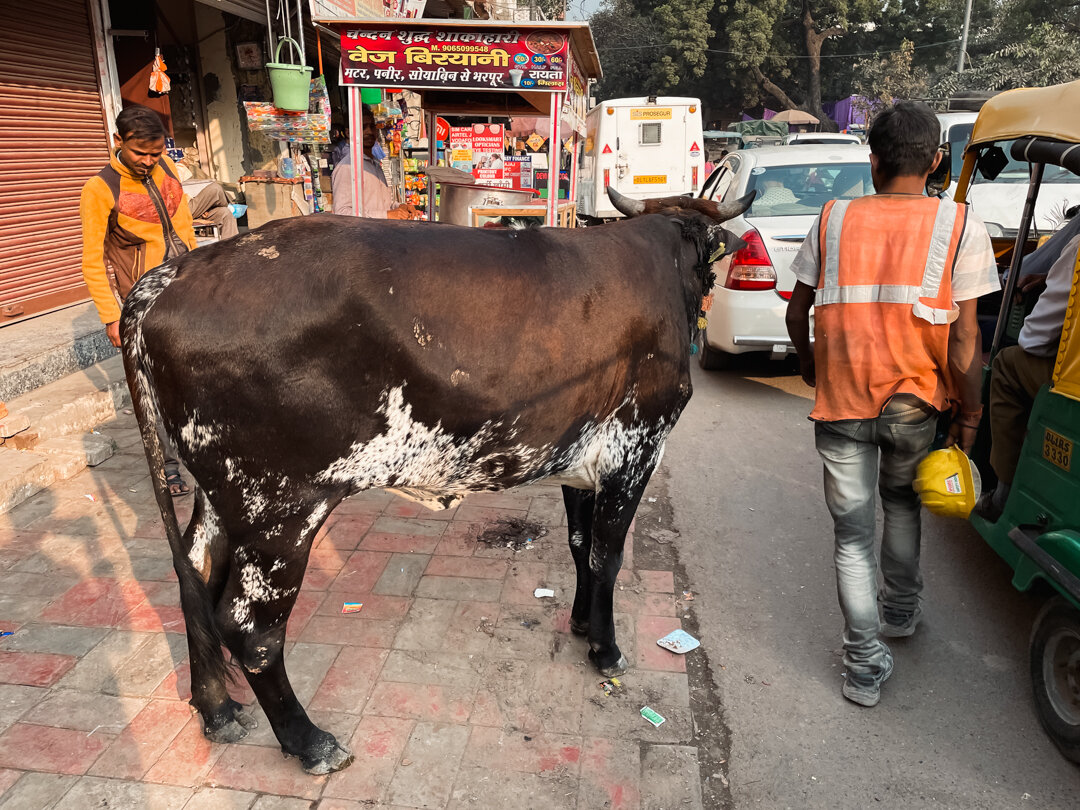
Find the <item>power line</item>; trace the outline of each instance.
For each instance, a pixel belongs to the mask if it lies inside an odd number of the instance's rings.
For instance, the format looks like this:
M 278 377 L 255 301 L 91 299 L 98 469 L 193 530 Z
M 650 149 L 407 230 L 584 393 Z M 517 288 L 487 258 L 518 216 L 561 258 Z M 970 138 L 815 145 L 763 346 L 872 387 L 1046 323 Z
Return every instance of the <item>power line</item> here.
M 762 54 L 716 49 L 705 49 L 706 53 L 711 53 L 749 57 L 769 57 L 787 59 L 811 59 L 809 55 L 769 53 Z M 856 52 L 843 54 L 821 54 L 820 59 L 839 58 L 848 58 L 862 56 L 882 55 L 902 52 L 904 48 L 895 48 L 897 49 Z M 598 51 L 629 51 L 673 47 L 667 44 L 654 44 L 652 45 L 628 46 L 598 46 Z M 920 49 L 934 47 L 949 44 L 956 44 L 958 40 L 954 39 L 920 45 L 914 45 L 912 49 Z

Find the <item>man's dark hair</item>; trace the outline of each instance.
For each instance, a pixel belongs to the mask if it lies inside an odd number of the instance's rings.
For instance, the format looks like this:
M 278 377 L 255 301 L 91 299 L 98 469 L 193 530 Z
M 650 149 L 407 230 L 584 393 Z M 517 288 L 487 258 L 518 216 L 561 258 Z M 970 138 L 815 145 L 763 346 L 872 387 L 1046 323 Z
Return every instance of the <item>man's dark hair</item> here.
M 124 109 L 116 118 L 116 129 L 122 140 L 133 138 L 139 140 L 153 140 L 167 137 L 168 134 L 161 116 L 153 110 L 147 107 L 139 105 L 134 105 Z
M 921 102 L 902 101 L 880 113 L 874 120 L 869 129 L 868 140 L 871 151 L 878 158 L 879 173 L 890 178 L 900 176 L 920 175 L 929 171 L 939 146 L 940 136 L 940 125 L 936 116 L 928 106 Z

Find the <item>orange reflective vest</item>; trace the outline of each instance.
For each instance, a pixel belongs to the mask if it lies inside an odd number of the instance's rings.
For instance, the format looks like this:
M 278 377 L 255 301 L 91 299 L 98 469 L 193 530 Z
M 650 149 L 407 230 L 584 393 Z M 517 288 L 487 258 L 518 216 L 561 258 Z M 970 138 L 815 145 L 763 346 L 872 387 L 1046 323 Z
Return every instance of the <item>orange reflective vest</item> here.
M 852 200 L 836 200 L 825 205 L 820 222 L 820 273 L 814 311 L 816 394 L 812 419 L 829 421 L 876 418 L 891 396 L 910 393 L 941 410 L 949 403 L 951 387 L 947 362 L 950 325 L 960 312 L 952 299 L 952 272 L 966 221 L 966 208 L 949 200 L 919 196 L 875 195 Z

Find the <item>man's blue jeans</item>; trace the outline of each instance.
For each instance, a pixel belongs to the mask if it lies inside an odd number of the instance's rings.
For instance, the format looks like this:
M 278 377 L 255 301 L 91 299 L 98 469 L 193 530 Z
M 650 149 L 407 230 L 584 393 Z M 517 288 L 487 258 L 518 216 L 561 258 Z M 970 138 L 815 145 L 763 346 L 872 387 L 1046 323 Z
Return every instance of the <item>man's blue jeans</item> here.
M 914 610 L 918 605 L 923 584 L 919 566 L 921 534 L 920 501 L 912 486 L 917 465 L 929 451 L 935 435 L 938 412 L 914 397 L 903 395 L 891 398 L 878 418 L 815 423 L 815 443 L 824 465 L 825 500 L 834 521 L 836 569 L 839 601 L 845 619 L 844 642 L 844 664 L 855 675 L 878 675 L 888 648 L 879 638 L 877 567 L 874 550 L 876 530 L 875 483 L 881 495 L 884 514 L 884 528 L 881 550 L 881 567 L 884 583 L 880 601 L 894 608 Z

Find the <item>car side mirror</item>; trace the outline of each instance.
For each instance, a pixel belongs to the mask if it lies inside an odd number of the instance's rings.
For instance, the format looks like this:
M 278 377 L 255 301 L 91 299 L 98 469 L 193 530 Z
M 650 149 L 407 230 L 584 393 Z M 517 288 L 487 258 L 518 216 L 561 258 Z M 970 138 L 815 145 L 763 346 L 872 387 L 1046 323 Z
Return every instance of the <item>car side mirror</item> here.
M 937 168 L 928 175 L 925 185 L 926 195 L 933 197 L 939 196 L 951 185 L 951 144 L 946 142 L 939 146 L 939 152 L 942 156 Z

